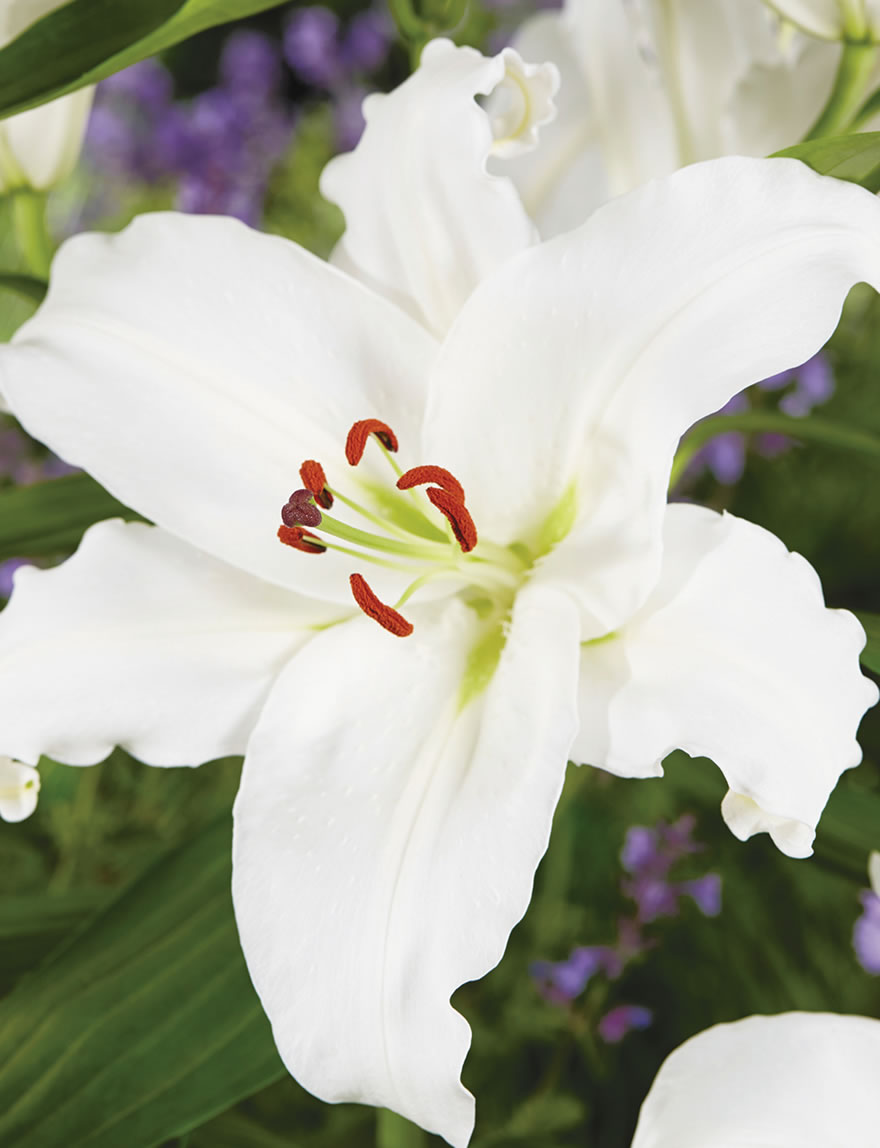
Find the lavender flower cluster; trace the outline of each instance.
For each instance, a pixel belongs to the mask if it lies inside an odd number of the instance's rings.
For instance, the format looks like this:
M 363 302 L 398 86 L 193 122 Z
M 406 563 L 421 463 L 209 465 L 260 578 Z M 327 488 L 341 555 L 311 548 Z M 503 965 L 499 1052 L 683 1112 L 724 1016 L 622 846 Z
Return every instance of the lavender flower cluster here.
M 9 425 L 0 428 L 0 484 L 29 485 L 39 481 L 63 476 L 75 472 L 73 468 L 52 454 L 38 455 L 31 440 L 17 427 Z M 13 577 L 17 569 L 29 563 L 29 559 L 17 557 L 0 562 L 0 597 L 8 598 L 12 591 Z
M 718 414 L 739 414 L 751 410 L 753 397 L 761 392 L 780 395 L 778 410 L 792 417 L 801 418 L 810 414 L 814 407 L 828 401 L 834 393 L 834 380 L 828 357 L 820 352 L 801 366 L 770 377 L 733 397 Z M 696 453 L 686 473 L 686 478 L 693 478 L 706 469 L 723 485 L 732 485 L 739 481 L 744 471 L 748 446 L 746 435 L 734 430 L 716 435 Z M 789 449 L 793 443 L 790 437 L 776 433 L 762 433 L 754 436 L 754 448 L 765 457 L 775 457 Z
M 354 17 L 343 34 L 336 14 L 321 6 L 294 10 L 287 21 L 282 44 L 259 32 L 241 28 L 227 38 L 221 54 L 217 85 L 186 102 L 175 98 L 173 77 L 158 59 L 148 59 L 108 78 L 99 87 L 87 134 L 86 153 L 91 164 L 112 187 L 172 185 L 176 188 L 176 207 L 184 212 L 229 214 L 255 226 L 261 219 L 271 174 L 292 143 L 298 107 L 288 97 L 284 62 L 303 85 L 333 102 L 338 148 L 353 148 L 364 128 L 360 105 L 367 92 L 367 78 L 385 63 L 393 37 L 393 26 L 385 13 L 366 11 Z M 107 188 L 98 209 L 107 212 Z
M 705 916 L 714 917 L 721 912 L 721 877 L 712 871 L 697 879 L 681 881 L 671 879 L 671 869 L 684 858 L 700 851 L 703 847 L 692 839 L 696 819 L 685 814 L 672 824 L 660 822 L 655 827 L 633 826 L 628 830 L 620 857 L 623 872 L 619 889 L 634 905 L 634 911 L 618 920 L 616 940 L 610 945 L 579 946 L 562 962 L 536 961 L 530 970 L 539 992 L 550 1003 L 567 1007 L 582 994 L 593 977 L 602 973 L 609 981 L 617 980 L 628 966 L 657 944 L 648 927 L 660 919 L 676 917 L 683 898 L 692 899 Z M 648 1028 L 652 1020 L 652 1011 L 640 1005 L 620 1004 L 602 1015 L 597 1024 L 598 1035 L 607 1043 L 618 1043 L 629 1031 Z
M 329 95 L 333 107 L 338 148 L 343 151 L 352 149 L 360 139 L 364 126 L 361 104 L 370 90 L 367 79 L 385 65 L 394 36 L 394 28 L 390 16 L 383 10 L 373 9 L 358 13 L 343 31 L 337 15 L 326 6 L 312 6 L 294 10 L 286 25 L 283 43 L 284 58 L 296 77 L 306 86 Z
M 873 889 L 867 889 L 859 893 L 863 911 L 855 924 L 853 932 L 853 946 L 858 960 L 865 971 L 873 975 L 880 975 L 880 897 Z

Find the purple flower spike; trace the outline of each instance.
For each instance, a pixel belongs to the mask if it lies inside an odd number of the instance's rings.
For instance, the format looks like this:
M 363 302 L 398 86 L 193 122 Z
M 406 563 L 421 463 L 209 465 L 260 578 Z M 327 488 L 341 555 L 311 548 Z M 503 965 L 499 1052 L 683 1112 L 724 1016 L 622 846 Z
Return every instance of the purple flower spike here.
M 738 482 L 744 473 L 746 456 L 746 444 L 744 436 L 740 433 L 731 431 L 720 434 L 711 439 L 699 453 L 700 461 L 711 470 L 717 481 L 724 485 L 732 485 Z
M 265 99 L 279 89 L 281 78 L 281 63 L 279 51 L 269 37 L 252 30 L 240 29 L 229 36 L 224 45 L 220 63 L 220 75 L 223 85 L 238 92 L 241 96 Z
M 637 874 L 648 870 L 655 866 L 658 858 L 658 835 L 654 829 L 644 826 L 632 826 L 627 832 L 620 856 L 622 867 L 632 874 Z
M 370 73 L 376 71 L 385 63 L 394 34 L 393 24 L 386 13 L 374 10 L 358 13 L 351 21 L 340 49 L 340 60 L 347 71 Z
M 334 12 L 324 6 L 313 6 L 299 9 L 293 12 L 285 28 L 283 45 L 284 57 L 291 68 L 304 83 L 317 87 L 330 89 L 338 84 L 342 70 L 339 52 L 339 21 Z
M 145 59 L 105 78 L 101 84 L 101 93 L 124 99 L 154 112 L 161 112 L 173 99 L 173 82 L 170 74 L 160 61 L 153 59 Z
M 867 972 L 873 975 L 880 975 L 880 898 L 875 893 L 865 890 L 860 895 L 863 911 L 862 916 L 856 921 L 853 932 L 853 944 L 858 961 Z
M 630 1031 L 637 1030 L 641 1031 L 649 1027 L 653 1019 L 653 1014 L 651 1010 L 641 1006 L 629 1005 L 622 1005 L 616 1007 L 603 1016 L 599 1022 L 598 1027 L 599 1035 L 608 1044 L 619 1043 Z
M 708 917 L 715 917 L 720 914 L 722 902 L 722 886 L 720 874 L 709 873 L 702 877 L 685 883 L 678 887 L 679 893 L 690 896 L 704 915 Z
M 348 151 L 353 149 L 359 141 L 365 127 L 365 121 L 362 109 L 363 100 L 368 94 L 364 88 L 354 87 L 340 93 L 336 100 L 334 110 L 334 119 L 338 146 L 341 151 Z
M 610 951 L 601 946 L 575 948 L 567 960 L 560 962 L 539 961 L 532 964 L 530 971 L 542 996 L 551 1003 L 560 1004 L 568 1004 L 583 992 L 588 982 L 594 974 L 605 967 Z
M 828 401 L 834 393 L 835 386 L 832 370 L 826 357 L 819 353 L 805 363 L 794 372 L 796 381 L 795 389 L 780 400 L 779 408 L 787 414 L 794 417 L 807 417 L 814 407 Z
M 23 566 L 32 564 L 26 558 L 13 558 L 0 563 L 0 596 L 7 598 L 11 596 L 13 590 L 14 576 L 17 570 Z

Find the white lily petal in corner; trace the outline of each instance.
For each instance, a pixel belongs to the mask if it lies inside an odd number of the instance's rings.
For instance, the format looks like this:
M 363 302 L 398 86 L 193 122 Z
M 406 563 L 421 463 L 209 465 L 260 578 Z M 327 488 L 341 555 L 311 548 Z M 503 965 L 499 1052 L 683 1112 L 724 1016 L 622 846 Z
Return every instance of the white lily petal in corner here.
M 842 1148 L 877 1148 L 877 1081 L 880 1076 L 880 1021 L 862 1016 L 794 1012 L 771 1016 L 753 1016 L 732 1023 L 719 1024 L 689 1039 L 665 1060 L 642 1106 L 632 1148 Z
M 497 669 L 484 693 L 461 706 L 469 653 L 482 636 L 473 614 L 458 603 L 418 614 L 414 635 L 400 644 L 364 620 L 329 631 L 315 640 L 280 679 L 250 743 L 235 813 L 234 900 L 244 952 L 287 1067 L 306 1088 L 328 1101 L 352 1100 L 386 1106 L 463 1148 L 472 1134 L 474 1101 L 458 1080 L 470 1040 L 469 1027 L 448 1001 L 460 984 L 483 976 L 500 960 L 510 931 L 528 905 L 535 868 L 546 847 L 576 720 L 577 618 L 573 604 L 553 590 L 523 590 Z
M 6 756 L 0 756 L 0 819 L 7 822 L 16 823 L 24 820 L 31 816 L 36 809 L 40 787 L 40 777 L 37 769 Z
M 50 571 L 27 567 L 17 571 L 12 599 L 0 615 L 0 745 L 5 752 L 35 764 L 42 753 L 67 764 L 86 765 L 103 760 L 116 744 L 123 746 L 146 763 L 165 766 L 198 764 L 216 757 L 242 753 L 276 675 L 315 631 L 310 626 L 332 619 L 332 611 L 225 565 L 154 527 L 111 520 L 91 527 L 73 558 Z

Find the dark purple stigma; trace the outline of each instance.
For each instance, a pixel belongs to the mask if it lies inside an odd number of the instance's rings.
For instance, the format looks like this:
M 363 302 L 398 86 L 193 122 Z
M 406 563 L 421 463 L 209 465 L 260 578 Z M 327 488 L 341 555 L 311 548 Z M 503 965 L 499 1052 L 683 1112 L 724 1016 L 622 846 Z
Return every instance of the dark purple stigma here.
M 314 496 L 312 492 L 304 488 L 293 492 L 288 501 L 282 508 L 281 517 L 284 524 L 289 527 L 302 526 L 313 528 L 319 526 L 322 521 L 322 514 L 313 501 Z

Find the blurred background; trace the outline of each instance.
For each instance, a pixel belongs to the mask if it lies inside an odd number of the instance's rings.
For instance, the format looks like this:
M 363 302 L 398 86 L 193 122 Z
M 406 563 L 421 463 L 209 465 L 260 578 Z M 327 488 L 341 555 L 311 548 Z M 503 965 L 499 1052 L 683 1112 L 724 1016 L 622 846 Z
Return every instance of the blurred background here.
M 463 987 L 454 1000 L 475 1031 L 463 1078 L 479 1099 L 475 1148 L 507 1146 L 627 1148 L 647 1089 L 663 1058 L 683 1039 L 714 1023 L 757 1012 L 809 1009 L 880 1015 L 880 901 L 867 891 L 867 849 L 880 846 L 880 713 L 872 711 L 861 728 L 866 762 L 845 776 L 821 825 L 815 859 L 797 862 L 782 856 L 764 836 L 742 845 L 727 832 L 718 810 L 725 786 L 715 765 L 673 754 L 664 781 L 622 781 L 593 769 L 572 767 L 532 903 L 500 966 L 481 982 Z M 331 6 L 287 7 L 203 34 L 100 83 L 80 166 L 50 200 L 51 226 L 57 239 L 83 229 L 117 229 L 138 212 L 160 208 L 227 213 L 326 255 L 342 231 L 342 217 L 318 192 L 318 175 L 328 159 L 358 142 L 363 95 L 401 83 L 413 59 L 385 7 L 340 1 Z M 171 850 L 186 849 L 215 823 L 227 827 L 241 762 L 228 759 L 193 770 L 151 770 L 117 751 L 100 767 L 77 769 L 42 761 L 40 806 L 28 822 L 0 826 L 0 991 L 5 993 L 86 920 Z M 830 447 L 732 431 L 716 437 L 694 458 L 673 493 L 759 522 L 809 559 L 820 573 L 829 604 L 880 615 L 880 463 Z M 273 1081 L 169 1144 L 199 1148 L 325 1148 L 440 1143 L 420 1133 L 386 1132 L 370 1108 L 322 1105 L 275 1067 L 265 1075 Z M 880 435 L 880 305 L 871 292 L 857 289 L 824 356 L 733 401 L 731 413 L 751 407 L 805 413 L 819 404 L 827 418 Z M 71 479 L 70 470 L 2 415 L 0 430 L 0 485 L 5 490 Z M 460 41 L 496 51 L 534 5 L 483 0 L 456 35 Z M 53 565 L 70 551 L 35 544 L 33 553 L 0 553 L 0 595 L 10 593 L 12 573 L 23 562 Z M 6 338 L 30 311 L 29 304 L 0 288 L 0 337 Z M 6 268 L 19 261 L 12 230 L 0 216 L 0 249 Z

